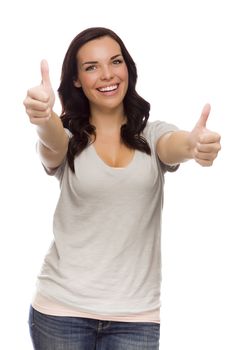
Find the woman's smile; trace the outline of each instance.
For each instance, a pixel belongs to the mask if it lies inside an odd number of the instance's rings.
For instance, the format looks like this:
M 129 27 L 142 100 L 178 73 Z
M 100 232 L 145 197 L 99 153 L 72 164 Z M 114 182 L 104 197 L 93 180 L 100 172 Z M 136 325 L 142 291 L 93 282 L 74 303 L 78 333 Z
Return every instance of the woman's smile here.
M 100 93 L 106 96 L 112 96 L 116 94 L 118 90 L 119 86 L 119 84 L 113 84 L 111 85 L 98 88 L 97 89 Z

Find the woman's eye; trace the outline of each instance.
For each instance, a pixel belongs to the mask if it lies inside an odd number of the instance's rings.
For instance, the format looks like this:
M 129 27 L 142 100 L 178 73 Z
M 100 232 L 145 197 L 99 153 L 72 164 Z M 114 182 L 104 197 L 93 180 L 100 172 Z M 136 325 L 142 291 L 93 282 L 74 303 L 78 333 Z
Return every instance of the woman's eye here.
M 93 65 L 86 67 L 85 70 L 88 71 L 93 71 L 97 68 L 96 67 L 95 65 Z
M 113 64 L 117 65 L 122 63 L 123 61 L 121 59 L 117 59 L 113 61 Z

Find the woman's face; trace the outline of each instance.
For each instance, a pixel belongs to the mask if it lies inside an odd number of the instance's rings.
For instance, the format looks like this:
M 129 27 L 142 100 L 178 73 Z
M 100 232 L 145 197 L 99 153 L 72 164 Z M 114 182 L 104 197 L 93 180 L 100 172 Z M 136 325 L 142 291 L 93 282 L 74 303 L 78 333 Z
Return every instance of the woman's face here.
M 91 109 L 95 108 L 100 109 L 115 110 L 121 107 L 123 112 L 123 100 L 126 94 L 128 87 L 128 70 L 126 64 L 122 55 L 120 47 L 118 43 L 110 37 L 106 36 L 91 41 L 82 46 L 79 50 L 77 54 L 78 77 L 74 84 L 77 87 L 81 87 L 89 101 Z

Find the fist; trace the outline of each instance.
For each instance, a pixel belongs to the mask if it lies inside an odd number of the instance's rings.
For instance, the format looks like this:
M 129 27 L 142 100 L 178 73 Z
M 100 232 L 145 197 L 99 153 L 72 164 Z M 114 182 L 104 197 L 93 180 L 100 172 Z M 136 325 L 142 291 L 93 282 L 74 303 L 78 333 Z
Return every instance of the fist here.
M 194 128 L 191 132 L 189 137 L 191 152 L 193 159 L 199 164 L 203 166 L 211 166 L 221 148 L 220 141 L 221 137 L 218 133 L 208 130 L 206 127 L 207 120 L 209 116 L 211 108 L 209 104 L 204 106 L 202 111 L 201 116 Z
M 34 124 L 39 125 L 49 120 L 52 114 L 52 110 L 54 105 L 55 99 L 55 95 L 51 85 L 49 74 L 49 69 L 47 61 L 42 60 L 41 65 L 41 74 L 42 80 L 40 85 L 32 88 L 28 90 L 27 95 L 23 103 L 26 109 L 26 112 L 30 118 L 30 122 Z

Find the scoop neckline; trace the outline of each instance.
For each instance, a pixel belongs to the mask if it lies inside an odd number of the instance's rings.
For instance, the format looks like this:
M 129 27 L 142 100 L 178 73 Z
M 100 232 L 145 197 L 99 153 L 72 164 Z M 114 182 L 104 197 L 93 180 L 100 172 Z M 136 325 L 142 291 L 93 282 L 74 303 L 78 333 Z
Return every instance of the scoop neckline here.
M 92 142 L 89 147 L 91 148 L 95 156 L 99 162 L 101 164 L 106 168 L 107 168 L 114 171 L 123 171 L 128 169 L 134 164 L 137 153 L 137 151 L 138 150 L 134 149 L 134 153 L 133 156 L 128 164 L 124 167 L 114 167 L 109 165 L 100 157 L 95 148 Z

